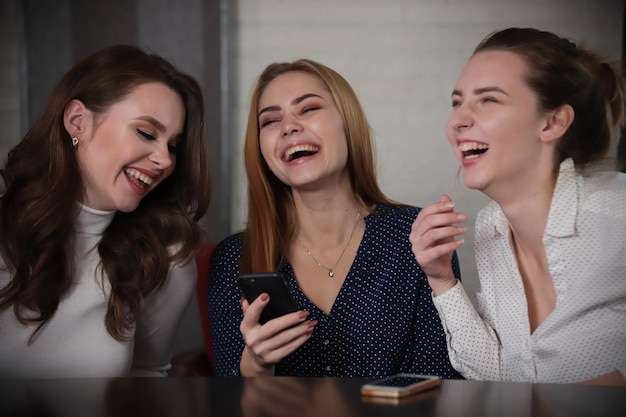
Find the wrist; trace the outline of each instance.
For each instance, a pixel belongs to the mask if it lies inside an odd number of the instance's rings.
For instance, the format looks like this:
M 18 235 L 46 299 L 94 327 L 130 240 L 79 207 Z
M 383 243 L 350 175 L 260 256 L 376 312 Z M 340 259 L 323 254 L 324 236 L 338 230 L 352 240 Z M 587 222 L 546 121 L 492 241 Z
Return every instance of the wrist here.
M 247 346 L 246 346 L 243 351 L 239 366 L 239 372 L 242 377 L 249 377 L 265 375 L 272 376 L 274 375 L 274 365 L 269 365 L 265 367 L 261 365 L 256 361 L 254 359 Z
M 434 297 L 436 297 L 440 295 L 453 288 L 457 283 L 457 278 L 453 276 L 446 278 L 436 278 L 436 279 L 428 277 L 428 281 L 432 291 Z

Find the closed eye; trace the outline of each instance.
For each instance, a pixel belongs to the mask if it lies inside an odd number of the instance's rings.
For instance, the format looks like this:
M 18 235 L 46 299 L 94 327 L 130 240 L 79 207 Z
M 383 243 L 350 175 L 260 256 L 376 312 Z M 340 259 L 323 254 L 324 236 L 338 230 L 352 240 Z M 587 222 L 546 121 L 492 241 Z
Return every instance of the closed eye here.
M 175 154 L 178 148 L 177 144 L 173 144 L 172 143 L 168 144 L 168 149 L 171 154 Z
M 155 138 L 154 136 L 146 132 L 139 129 L 137 129 L 137 133 L 145 138 L 145 139 L 153 141 Z
M 259 123 L 261 128 L 265 127 L 269 125 L 278 121 L 278 119 L 274 118 L 270 119 L 264 120 Z
M 320 109 L 320 107 L 318 106 L 306 106 L 302 111 L 302 113 L 304 113 Z

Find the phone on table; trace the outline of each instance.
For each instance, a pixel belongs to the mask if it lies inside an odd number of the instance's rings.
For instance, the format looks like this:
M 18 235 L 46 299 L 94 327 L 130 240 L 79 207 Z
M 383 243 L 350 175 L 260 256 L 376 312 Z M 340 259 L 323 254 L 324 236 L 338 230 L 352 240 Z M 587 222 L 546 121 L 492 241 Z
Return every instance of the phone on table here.
M 369 396 L 393 398 L 399 398 L 403 397 L 436 387 L 441 384 L 441 378 L 437 376 L 401 373 L 362 385 L 361 390 L 361 394 L 365 396 Z
M 241 274 L 238 278 L 238 284 L 243 295 L 246 300 L 251 303 L 264 292 L 268 294 L 270 298 L 269 302 L 261 313 L 260 319 L 260 323 L 263 324 L 270 320 L 299 310 L 297 304 L 291 295 L 288 288 L 283 273 L 273 272 L 261 273 Z

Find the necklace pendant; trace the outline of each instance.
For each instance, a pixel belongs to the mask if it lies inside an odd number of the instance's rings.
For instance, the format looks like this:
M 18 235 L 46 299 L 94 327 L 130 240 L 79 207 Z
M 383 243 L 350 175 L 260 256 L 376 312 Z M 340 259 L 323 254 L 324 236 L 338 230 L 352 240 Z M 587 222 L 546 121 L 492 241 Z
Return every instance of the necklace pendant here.
M 329 270 L 328 274 L 330 276 L 328 277 L 332 277 L 334 276 L 334 272 L 333 270 Z

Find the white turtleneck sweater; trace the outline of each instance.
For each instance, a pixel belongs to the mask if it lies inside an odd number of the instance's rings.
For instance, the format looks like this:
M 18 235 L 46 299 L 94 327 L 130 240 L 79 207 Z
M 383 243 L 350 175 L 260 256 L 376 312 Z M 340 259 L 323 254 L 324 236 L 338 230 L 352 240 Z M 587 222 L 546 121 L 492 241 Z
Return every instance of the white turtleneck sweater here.
M 76 225 L 77 236 L 75 283 L 62 299 L 55 314 L 37 334 L 30 345 L 28 341 L 37 326 L 21 324 L 16 318 L 11 307 L 0 312 L 0 377 L 39 378 L 84 377 L 110 377 L 125 376 L 131 373 L 138 375 L 164 375 L 169 367 L 173 342 L 180 320 L 190 301 L 195 289 L 197 276 L 195 262 L 172 267 L 164 285 L 147 296 L 135 326 L 134 338 L 127 342 L 119 342 L 108 333 L 105 322 L 110 286 L 108 279 L 101 280 L 101 274 L 95 272 L 100 260 L 97 247 L 103 232 L 113 219 L 115 212 L 104 212 L 82 206 Z M 5 287 L 11 278 L 3 262 L 0 258 L 0 287 Z

